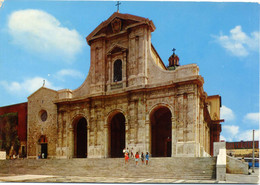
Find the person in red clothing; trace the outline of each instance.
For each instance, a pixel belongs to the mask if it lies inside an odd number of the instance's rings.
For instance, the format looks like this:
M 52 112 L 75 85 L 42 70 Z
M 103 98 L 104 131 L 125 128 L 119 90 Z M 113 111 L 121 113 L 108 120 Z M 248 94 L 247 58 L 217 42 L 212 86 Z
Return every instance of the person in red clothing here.
M 136 152 L 135 156 L 136 166 L 138 163 L 139 157 L 139 153 L 137 152 Z
M 127 152 L 125 152 L 125 164 L 129 162 L 128 161 L 129 157 Z

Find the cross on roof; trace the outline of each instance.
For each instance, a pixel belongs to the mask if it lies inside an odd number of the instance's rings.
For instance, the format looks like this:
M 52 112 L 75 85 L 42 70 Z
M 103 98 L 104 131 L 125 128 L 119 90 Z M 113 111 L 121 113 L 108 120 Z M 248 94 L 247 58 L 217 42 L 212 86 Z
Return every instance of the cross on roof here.
M 172 50 L 174 55 L 175 54 L 175 50 L 177 49 L 173 48 Z
M 121 3 L 118 1 L 117 0 L 117 4 L 114 6 L 117 6 L 117 12 L 119 12 L 119 7 Z

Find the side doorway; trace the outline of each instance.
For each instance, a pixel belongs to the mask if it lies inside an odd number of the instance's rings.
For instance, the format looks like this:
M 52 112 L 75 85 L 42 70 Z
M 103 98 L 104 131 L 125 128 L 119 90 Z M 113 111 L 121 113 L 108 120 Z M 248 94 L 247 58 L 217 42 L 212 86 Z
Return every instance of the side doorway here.
M 38 158 L 47 159 L 48 155 L 48 143 L 47 139 L 45 135 L 42 135 L 38 141 L 38 143 L 40 147 L 38 155 Z

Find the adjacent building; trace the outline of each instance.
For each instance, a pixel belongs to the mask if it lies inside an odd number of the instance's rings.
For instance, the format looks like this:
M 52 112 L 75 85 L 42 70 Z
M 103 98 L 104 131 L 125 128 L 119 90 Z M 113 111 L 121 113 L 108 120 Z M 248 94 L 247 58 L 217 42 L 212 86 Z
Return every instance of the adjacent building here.
M 252 158 L 253 154 L 253 141 L 240 141 L 238 142 L 226 142 L 226 147 L 227 155 L 229 155 L 241 158 L 241 157 L 248 158 Z M 258 141 L 254 141 L 254 145 L 255 155 L 256 158 L 259 158 L 259 141 L 257 140 Z

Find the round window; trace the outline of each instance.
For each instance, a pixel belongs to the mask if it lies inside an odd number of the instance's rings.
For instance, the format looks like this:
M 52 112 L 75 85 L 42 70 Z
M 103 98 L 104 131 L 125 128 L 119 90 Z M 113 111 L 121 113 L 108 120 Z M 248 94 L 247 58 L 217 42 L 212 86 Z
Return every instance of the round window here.
M 44 110 L 43 109 L 40 113 L 40 118 L 44 123 L 47 119 L 47 112 Z

